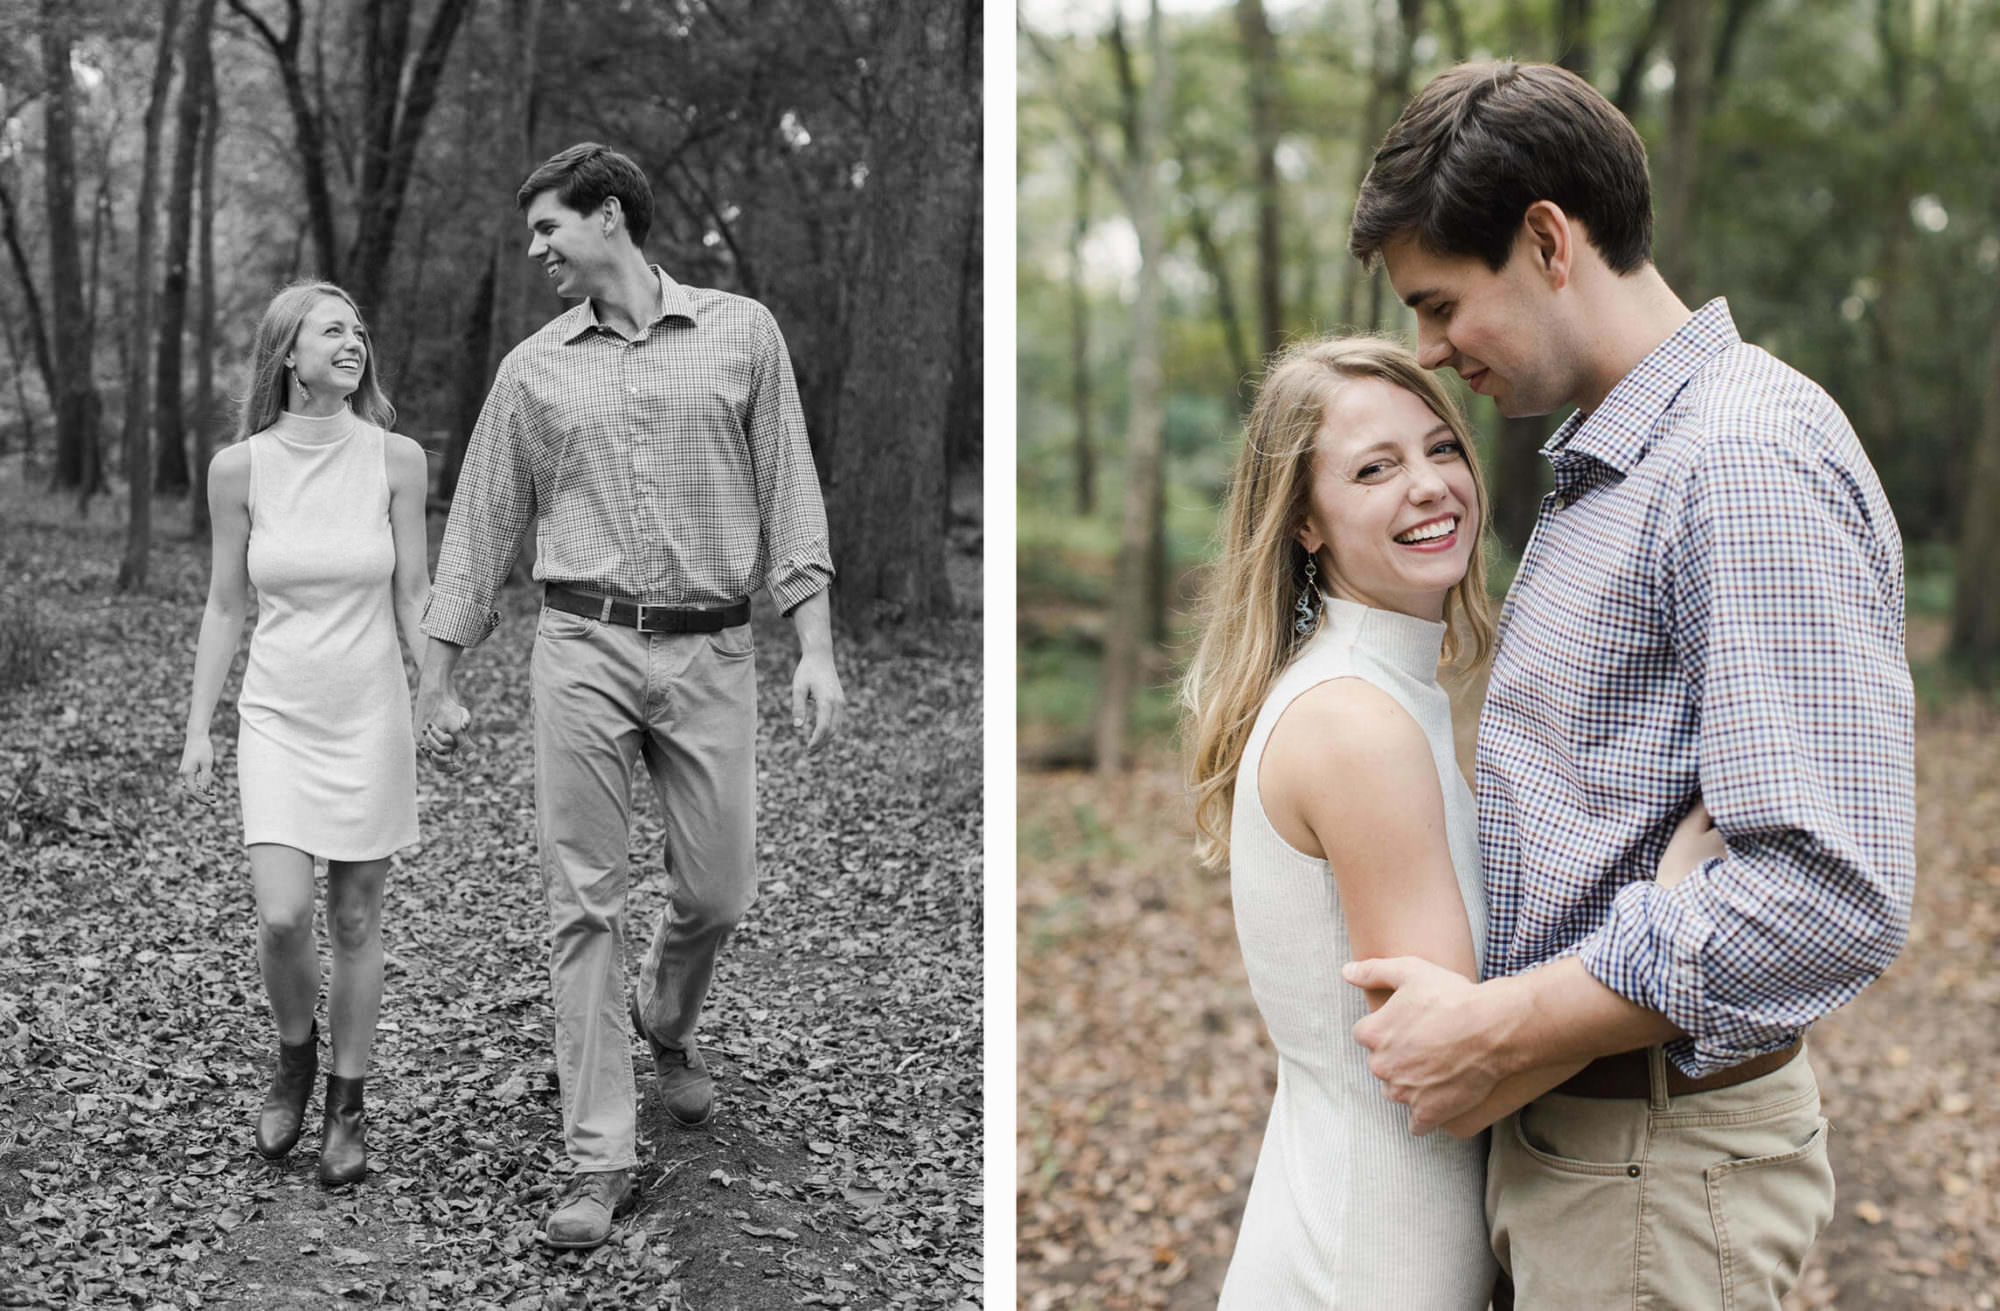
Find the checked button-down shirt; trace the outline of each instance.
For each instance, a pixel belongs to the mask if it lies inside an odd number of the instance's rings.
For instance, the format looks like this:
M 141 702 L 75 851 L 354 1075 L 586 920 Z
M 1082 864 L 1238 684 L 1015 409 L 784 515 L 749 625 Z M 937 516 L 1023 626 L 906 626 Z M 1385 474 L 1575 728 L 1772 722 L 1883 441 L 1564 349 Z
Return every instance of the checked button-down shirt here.
M 756 301 L 719 291 L 680 286 L 654 266 L 661 290 L 659 313 L 642 335 L 631 341 L 600 321 L 588 299 L 522 342 L 503 360 L 470 440 L 423 625 L 426 633 L 462 646 L 477 645 L 499 621 L 492 604 L 528 525 L 538 526 L 535 578 L 682 608 L 713 608 L 741 600 L 763 585 L 786 612 L 826 588 L 833 576 L 824 510 L 788 354 L 772 314 Z
M 1606 987 L 1669 1018 L 1690 1037 L 1667 1046 L 1677 1066 L 1697 1077 L 1786 1045 L 1814 1020 L 1849 1000 L 1892 961 L 1906 937 L 1913 890 L 1913 695 L 1905 656 L 1902 554 L 1898 529 L 1874 471 L 1845 417 L 1817 385 L 1739 337 L 1723 300 L 1711 301 L 1633 370 L 1589 417 L 1572 416 L 1544 446 L 1556 476 L 1506 603 L 1479 732 L 1476 781 L 1489 908 L 1487 974 L 1512 975 L 1573 951 Z M 1651 877 L 1672 830 L 1700 793 L 1728 851 L 1669 890 Z

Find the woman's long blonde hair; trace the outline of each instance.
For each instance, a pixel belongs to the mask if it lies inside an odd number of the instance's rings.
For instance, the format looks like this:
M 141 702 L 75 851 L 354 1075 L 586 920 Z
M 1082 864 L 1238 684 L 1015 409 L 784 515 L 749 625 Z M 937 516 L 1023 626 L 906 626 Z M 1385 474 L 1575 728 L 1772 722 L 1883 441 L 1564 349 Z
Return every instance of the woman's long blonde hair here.
M 1346 381 L 1377 378 L 1414 394 L 1451 429 L 1465 450 L 1476 494 L 1480 531 L 1466 574 L 1446 595 L 1444 656 L 1464 668 L 1484 661 L 1493 642 L 1494 622 L 1485 589 L 1485 551 L 1488 499 L 1467 422 L 1437 379 L 1401 344 L 1378 336 L 1347 336 L 1301 341 L 1274 357 L 1252 410 L 1222 513 L 1218 558 L 1210 567 L 1203 594 L 1200 643 L 1182 683 L 1182 738 L 1189 754 L 1188 777 L 1194 792 L 1198 856 L 1215 866 L 1226 860 L 1237 769 L 1248 737 L 1272 685 L 1308 637 L 1294 631 L 1294 606 L 1305 584 L 1306 553 L 1295 537 L 1307 514 L 1316 439 L 1328 409 Z
M 236 440 L 243 440 L 274 425 L 283 411 L 285 399 L 286 354 L 293 349 L 306 316 L 323 296 L 344 300 L 360 321 L 360 312 L 352 297 L 336 284 L 309 280 L 290 284 L 279 291 L 266 308 L 252 341 L 250 386 L 240 410 Z M 393 429 L 397 413 L 381 388 L 376 367 L 375 342 L 369 336 L 359 385 L 347 398 L 347 406 L 366 421 L 384 429 Z

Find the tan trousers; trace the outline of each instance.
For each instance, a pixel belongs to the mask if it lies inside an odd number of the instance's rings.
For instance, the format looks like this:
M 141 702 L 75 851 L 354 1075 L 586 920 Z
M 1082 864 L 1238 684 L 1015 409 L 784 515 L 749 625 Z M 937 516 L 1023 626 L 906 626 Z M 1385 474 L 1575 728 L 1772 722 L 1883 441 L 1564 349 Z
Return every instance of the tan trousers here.
M 690 1042 L 719 950 L 756 895 L 754 854 L 756 689 L 751 630 L 747 624 L 713 634 L 651 634 L 547 609 L 541 615 L 532 659 L 538 839 L 550 921 L 550 964 L 556 1050 L 567 1154 L 577 1171 L 604 1171 L 636 1165 L 635 1081 L 622 961 L 625 899 L 629 882 L 630 784 L 641 765 L 655 789 L 665 823 L 668 895 L 636 984 L 638 1001 L 653 1037 L 676 1048 Z
M 1590 1099 L 1548 1094 L 1493 1127 L 1485 1205 L 1493 1250 L 1511 1276 L 1522 1311 L 1775 1309 L 1799 1275 L 1804 1256 L 1833 1213 L 1834 1184 L 1816 1083 L 1804 1051 L 1777 1071 L 1729 1088 L 1671 1098 L 1664 1092 L 1664 1053 L 1652 1050 L 1650 1099 Z

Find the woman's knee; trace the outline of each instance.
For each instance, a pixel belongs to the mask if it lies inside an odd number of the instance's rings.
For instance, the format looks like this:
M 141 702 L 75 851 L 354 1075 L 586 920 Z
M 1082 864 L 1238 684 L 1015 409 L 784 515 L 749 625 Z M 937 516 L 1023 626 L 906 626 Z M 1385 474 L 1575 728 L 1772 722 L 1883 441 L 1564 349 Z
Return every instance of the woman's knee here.
M 379 903 L 371 903 L 358 899 L 350 899 L 343 903 L 329 905 L 329 934 L 336 949 L 346 952 L 362 951 L 379 939 L 380 925 Z
M 310 941 L 313 933 L 313 905 L 310 899 L 286 899 L 262 902 L 257 906 L 260 933 L 268 940 L 279 946 L 294 946 Z
M 379 940 L 382 894 L 381 871 L 367 866 L 352 868 L 329 866 L 328 913 L 329 934 L 336 949 L 346 952 L 364 950 Z

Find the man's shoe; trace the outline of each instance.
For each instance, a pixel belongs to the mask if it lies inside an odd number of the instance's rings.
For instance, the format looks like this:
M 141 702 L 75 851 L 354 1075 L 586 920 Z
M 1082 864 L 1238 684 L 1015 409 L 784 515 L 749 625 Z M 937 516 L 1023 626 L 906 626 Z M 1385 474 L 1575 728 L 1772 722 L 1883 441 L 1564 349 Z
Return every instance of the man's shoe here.
M 699 1050 L 691 1043 L 685 1048 L 669 1047 L 657 1041 L 646 1028 L 635 995 L 629 999 L 629 1009 L 635 1031 L 647 1041 L 652 1054 L 663 1103 L 671 1119 L 684 1128 L 699 1127 L 711 1118 L 714 1106 L 714 1086 L 713 1079 Z
M 255 1141 L 257 1152 L 269 1159 L 281 1158 L 289 1153 L 300 1136 L 305 1110 L 316 1077 L 318 1036 L 316 1020 L 306 1039 L 298 1044 L 279 1043 L 277 1062 L 271 1085 L 258 1116 Z
M 634 1197 L 632 1172 L 627 1169 L 579 1174 L 563 1199 L 549 1215 L 542 1237 L 548 1246 L 564 1249 L 588 1249 L 600 1246 L 609 1236 L 614 1217 L 629 1206 Z

